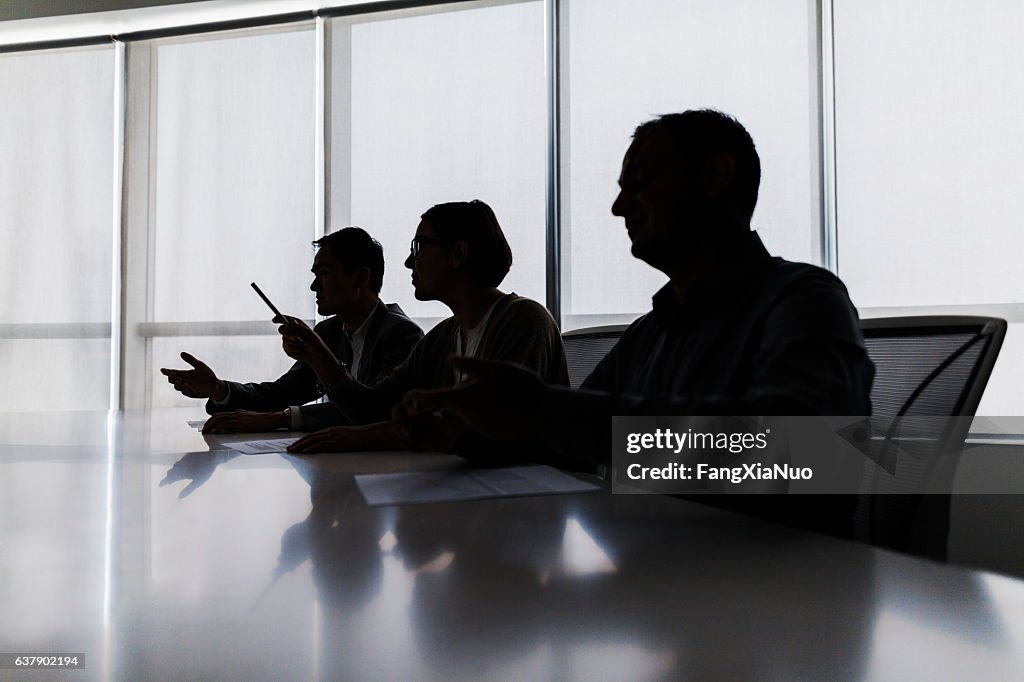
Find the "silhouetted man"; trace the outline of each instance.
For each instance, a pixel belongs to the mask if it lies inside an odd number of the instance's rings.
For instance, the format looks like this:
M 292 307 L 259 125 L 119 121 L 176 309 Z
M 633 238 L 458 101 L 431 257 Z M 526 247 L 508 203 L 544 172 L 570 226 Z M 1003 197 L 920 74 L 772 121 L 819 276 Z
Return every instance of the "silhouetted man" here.
M 610 415 L 870 415 L 869 393 L 874 371 L 865 351 L 856 312 L 841 281 L 824 269 L 771 257 L 750 225 L 760 182 L 760 162 L 750 135 L 735 119 L 716 111 L 701 110 L 667 115 L 640 125 L 624 158 L 612 212 L 624 219 L 633 255 L 666 274 L 670 281 L 653 297 L 653 310 L 635 321 L 577 392 L 545 385 L 531 374 L 513 366 L 459 358 L 453 366 L 478 380 L 450 390 L 410 392 L 403 405 L 409 413 L 450 409 L 490 436 L 538 435 L 555 448 L 583 459 L 609 461 L 611 448 Z M 793 499 L 735 501 L 728 504 L 845 536 L 852 530 L 852 499 L 819 500 L 819 511 Z
M 338 362 L 344 363 L 360 380 L 372 385 L 404 361 L 423 334 L 421 329 L 407 317 L 397 304 L 384 304 L 379 297 L 385 271 L 382 246 L 361 228 L 347 227 L 313 242 L 319 247 L 311 269 L 314 279 L 309 288 L 315 293 L 318 312 L 331 317 L 316 325 L 315 331 Z M 244 384 L 220 379 L 209 367 L 186 352 L 180 356 L 192 366 L 191 370 L 162 369 L 171 385 L 188 397 L 207 398 L 206 410 L 213 416 L 204 427 L 204 432 L 236 431 L 257 432 L 286 428 L 303 431 L 309 431 L 347 422 L 347 417 L 328 404 L 302 405 L 323 395 L 314 368 L 298 361 L 276 381 Z

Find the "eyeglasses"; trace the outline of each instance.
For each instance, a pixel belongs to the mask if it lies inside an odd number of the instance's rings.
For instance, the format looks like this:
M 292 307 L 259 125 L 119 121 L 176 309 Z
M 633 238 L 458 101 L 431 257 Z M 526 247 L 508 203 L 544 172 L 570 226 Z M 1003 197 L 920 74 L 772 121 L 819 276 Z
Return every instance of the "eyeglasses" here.
M 413 259 L 417 259 L 419 256 L 423 246 L 433 244 L 441 244 L 446 243 L 446 240 L 437 237 L 417 236 L 411 240 L 410 247 L 410 254 Z

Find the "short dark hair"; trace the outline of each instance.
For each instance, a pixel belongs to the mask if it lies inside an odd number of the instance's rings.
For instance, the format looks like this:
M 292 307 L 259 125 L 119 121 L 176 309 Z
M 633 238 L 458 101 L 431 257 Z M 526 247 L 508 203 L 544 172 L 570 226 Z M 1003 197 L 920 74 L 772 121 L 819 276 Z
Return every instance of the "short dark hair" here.
M 753 141 L 747 130 L 734 118 L 722 112 L 710 108 L 662 115 L 655 119 L 640 124 L 633 133 L 634 140 L 647 132 L 660 131 L 668 137 L 675 153 L 694 171 L 717 152 L 724 151 L 731 155 L 735 163 L 732 181 L 727 193 L 739 211 L 748 219 L 752 216 L 757 201 L 761 172 L 760 160 Z
M 512 264 L 512 252 L 493 211 L 485 202 L 476 199 L 468 202 L 453 202 L 434 205 L 420 217 L 429 223 L 438 237 L 446 242 L 465 241 L 469 247 L 466 266 L 471 281 L 480 286 L 496 287 L 503 281 Z
M 331 257 L 340 262 L 347 273 L 362 267 L 368 268 L 370 274 L 369 285 L 374 292 L 379 293 L 382 287 L 385 266 L 382 245 L 364 230 L 358 227 L 345 227 L 314 241 L 313 244 L 319 248 L 330 248 Z

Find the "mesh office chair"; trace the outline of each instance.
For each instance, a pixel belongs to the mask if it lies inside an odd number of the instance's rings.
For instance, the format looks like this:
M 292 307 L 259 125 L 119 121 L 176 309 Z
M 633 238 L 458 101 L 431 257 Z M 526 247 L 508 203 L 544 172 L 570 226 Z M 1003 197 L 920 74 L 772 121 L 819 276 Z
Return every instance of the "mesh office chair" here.
M 573 330 L 562 334 L 568 368 L 569 379 L 571 388 L 577 389 L 598 364 L 618 341 L 628 325 L 609 325 Z
M 875 544 L 943 559 L 946 555 L 952 480 L 959 454 L 1001 346 L 1007 326 L 1003 319 L 968 316 L 922 316 L 914 317 L 867 319 L 861 322 L 867 351 L 877 371 L 871 392 L 874 432 L 880 424 L 888 439 L 874 442 L 873 447 L 891 450 L 873 453 L 875 461 L 884 460 L 897 446 L 902 455 L 894 461 L 896 477 L 878 469 L 871 482 L 871 496 L 862 499 L 859 520 L 863 524 L 866 508 L 868 539 Z M 961 417 L 957 419 L 914 419 L 925 417 Z M 940 490 L 940 494 L 919 494 L 926 490 Z

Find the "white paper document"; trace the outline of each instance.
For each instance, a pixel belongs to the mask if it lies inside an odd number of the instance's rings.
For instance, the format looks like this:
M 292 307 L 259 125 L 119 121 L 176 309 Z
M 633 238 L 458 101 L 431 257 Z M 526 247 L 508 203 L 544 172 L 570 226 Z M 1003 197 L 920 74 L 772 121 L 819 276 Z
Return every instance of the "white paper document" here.
M 599 490 L 599 486 L 585 482 L 551 467 L 541 465 L 535 466 L 489 469 L 356 475 L 355 480 L 369 506 L 380 506 L 505 497 L 574 493 Z
M 223 443 L 226 447 L 244 454 L 253 454 L 284 453 L 289 446 L 300 438 L 278 438 L 276 439 L 271 439 L 247 441 Z
M 190 427 L 197 430 L 201 430 L 205 424 L 207 420 L 203 419 L 204 420 L 188 420 L 187 422 Z

